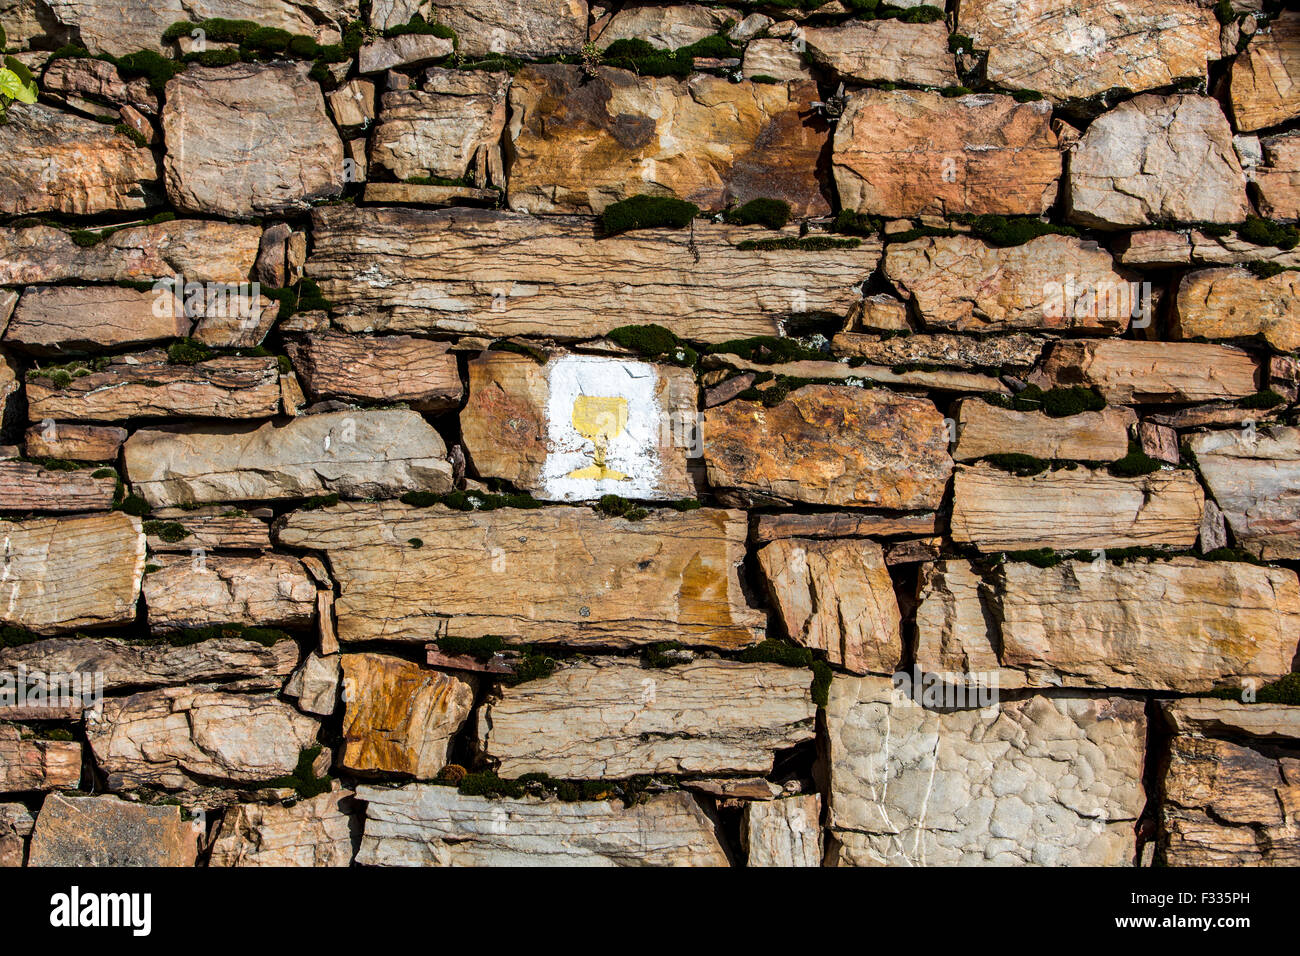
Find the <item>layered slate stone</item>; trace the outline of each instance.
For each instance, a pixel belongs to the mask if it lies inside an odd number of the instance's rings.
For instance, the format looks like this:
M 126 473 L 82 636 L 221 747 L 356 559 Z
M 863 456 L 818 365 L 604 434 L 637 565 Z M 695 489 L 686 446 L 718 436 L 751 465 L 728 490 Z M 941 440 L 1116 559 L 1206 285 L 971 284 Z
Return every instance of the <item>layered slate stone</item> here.
M 738 10 L 690 4 L 657 7 L 639 6 L 625 8 L 615 12 L 594 38 L 602 50 L 620 39 L 640 39 L 659 49 L 676 50 L 725 31 L 729 20 L 739 20 Z
M 1292 427 L 1204 432 L 1190 436 L 1188 442 L 1208 489 L 1221 509 L 1238 544 L 1263 560 L 1293 560 L 1300 557 L 1300 429 Z
M 1223 268 L 1192 272 L 1183 276 L 1178 287 L 1172 331 L 1176 337 L 1191 339 L 1246 339 L 1259 336 L 1278 351 L 1289 352 L 1300 349 L 1300 306 L 1296 303 L 1300 292 L 1300 273 L 1282 272 L 1268 278 L 1259 278 L 1244 268 Z
M 241 804 L 227 809 L 215 837 L 208 865 L 215 867 L 345 867 L 351 864 L 354 851 L 352 833 L 359 808 L 355 808 L 351 790 L 337 790 L 287 805 Z
M 751 867 L 819 867 L 822 863 L 822 831 L 820 826 L 821 798 L 815 793 L 770 800 L 758 800 L 745 803 L 741 826 L 741 841 L 746 853 L 746 864 Z
M 1281 220 L 1295 220 L 1300 217 L 1300 134 L 1290 132 L 1262 139 L 1260 143 L 1264 162 L 1254 170 L 1254 181 L 1259 194 L 1258 201 L 1261 215 L 1267 218 Z
M 31 519 L 4 523 L 0 530 L 3 540 L 5 576 L 0 585 L 0 621 L 47 636 L 64 630 L 133 622 L 145 566 L 145 540 L 139 519 L 117 511 L 93 516 Z
M 1156 690 L 1195 693 L 1246 682 L 1264 683 L 1289 672 L 1300 638 L 1300 586 L 1293 571 L 1241 563 L 1179 559 L 1117 563 L 1101 561 L 1066 561 L 1045 569 L 1026 562 L 1007 562 L 981 580 L 966 562 L 950 561 L 924 569 L 921 576 L 917 663 L 923 670 L 964 675 L 995 671 L 1001 687 L 1066 687 Z
M 129 419 L 172 416 L 223 418 L 268 418 L 280 412 L 281 398 L 277 360 L 273 357 L 220 357 L 190 365 L 170 364 L 162 354 L 138 356 L 131 360 L 115 362 L 98 371 L 72 378 L 66 386 L 47 376 L 31 377 L 27 383 L 29 419 L 36 421 L 75 419 L 97 421 L 125 421 Z
M 434 778 L 448 761 L 451 743 L 473 707 L 474 693 L 472 685 L 453 676 L 386 655 L 367 653 L 342 655 L 345 704 L 341 766 L 364 775 L 393 773 L 426 780 Z
M 162 121 L 166 145 L 166 183 L 169 200 L 180 210 L 238 218 L 306 210 L 311 201 L 337 195 L 343 190 L 343 145 L 326 112 L 319 85 L 308 77 L 309 63 L 275 63 L 271 64 L 241 64 L 219 68 L 191 67 L 168 82 Z
M 35 458 L 50 458 L 68 461 L 91 462 L 115 461 L 122 445 L 128 436 L 126 429 L 113 426 L 102 426 L 49 422 L 42 419 L 42 423 L 28 428 L 24 436 L 24 445 L 27 456 Z
M 868 89 L 851 95 L 846 110 L 836 126 L 833 157 L 835 181 L 843 207 L 857 212 L 890 217 L 969 214 L 1040 215 L 1048 211 L 1056 197 L 1062 162 L 1060 137 L 1052 128 L 1050 103 L 1041 102 L 1019 103 L 1004 94 L 984 94 L 947 98 L 934 91 Z
M 1052 348 L 1041 370 L 1052 386 L 1086 386 L 1096 388 L 1109 402 L 1120 404 L 1185 403 L 1240 399 L 1258 391 L 1259 369 L 1251 354 L 1239 348 L 1211 344 L 1116 340 L 1058 342 Z
M 539 772 L 563 779 L 618 779 L 642 773 L 768 773 L 776 751 L 813 738 L 816 708 L 810 696 L 811 672 L 777 665 L 705 660 L 651 671 L 617 658 L 594 658 L 560 668 L 551 676 L 504 689 L 499 699 L 488 701 L 478 721 L 480 748 L 500 763 L 500 773 L 509 778 Z
M 687 471 L 687 456 L 698 453 L 696 413 L 698 390 L 693 372 L 684 368 L 596 356 L 560 355 L 540 364 L 533 357 L 509 352 L 487 352 L 469 362 L 469 399 L 460 416 L 461 434 L 471 466 L 480 478 L 500 478 L 520 489 L 547 500 L 595 500 L 608 493 L 631 499 L 679 499 L 695 497 L 695 487 Z
M 1144 94 L 1120 104 L 1091 123 L 1070 155 L 1068 201 L 1070 220 L 1092 228 L 1110 229 L 1166 222 L 1239 223 L 1251 210 L 1246 194 L 1246 178 L 1233 146 L 1231 129 L 1216 100 L 1188 93 L 1169 96 Z
M 196 861 L 199 832 L 193 822 L 182 819 L 180 807 L 172 805 L 149 805 L 124 801 L 112 796 L 68 796 L 50 793 L 42 804 L 32 835 L 28 866 L 89 867 L 193 867 Z
M 1143 307 L 1137 284 L 1116 269 L 1111 255 L 1095 242 L 1062 235 L 1039 236 L 1020 246 L 999 249 L 967 236 L 929 237 L 906 243 L 892 243 L 886 248 L 885 273 L 904 297 L 910 301 L 925 327 L 947 331 L 977 332 L 1025 329 L 1103 333 L 1122 332 Z
M 801 645 L 824 652 L 829 663 L 856 673 L 892 674 L 902 660 L 901 617 L 881 546 L 873 541 L 825 540 L 786 538 L 768 543 L 757 555 L 765 584 L 787 635 Z
M 484 57 L 496 54 L 528 59 L 580 52 L 587 38 L 588 6 L 586 0 L 454 0 L 434 0 L 432 6 L 437 20 L 453 29 L 457 34 L 460 52 L 471 57 Z
M 703 421 L 704 457 L 710 483 L 715 488 L 734 488 L 780 499 L 832 506 L 864 506 L 900 510 L 927 510 L 939 506 L 952 467 L 944 418 L 931 402 L 878 388 L 866 389 L 828 385 L 807 385 L 792 392 L 783 401 L 769 408 L 758 402 L 738 400 L 705 411 Z
M 949 51 L 948 31 L 943 23 L 910 23 L 896 19 L 852 20 L 836 26 L 803 28 L 797 36 L 802 40 L 811 59 L 842 78 L 868 82 L 902 83 L 923 86 L 945 87 L 958 85 L 953 53 Z
M 1229 94 L 1234 123 L 1239 132 L 1250 132 L 1278 125 L 1300 116 L 1300 12 L 1284 10 L 1265 30 L 1261 30 L 1252 37 L 1245 51 L 1234 59 L 1230 75 Z
M 27 839 L 34 827 L 34 818 L 23 802 L 0 803 L 0 868 L 21 867 L 24 863 Z
M 104 474 L 89 469 L 67 470 L 48 470 L 37 463 L 12 460 L 0 461 L 0 512 L 67 512 L 108 510 L 114 501 L 117 480 L 115 472 Z
M 957 423 L 957 440 L 953 452 L 954 459 L 962 462 L 1005 453 L 1022 454 L 1045 460 L 1111 461 L 1122 458 L 1128 453 L 1130 428 L 1136 424 L 1136 415 L 1131 409 L 1113 406 L 1057 418 L 1038 411 L 1019 411 L 996 406 L 977 398 L 959 400 L 954 410 Z
M 157 633 L 218 624 L 231 624 L 262 627 L 297 626 L 310 624 L 316 611 L 316 586 L 297 557 L 268 553 L 257 557 L 206 555 L 198 562 L 189 555 L 153 555 L 151 561 L 156 568 L 144 578 L 143 588 L 150 628 Z
M 7 122 L 0 129 L 0 149 L 8 159 L 0 173 L 0 214 L 9 216 L 49 212 L 84 215 L 140 209 L 155 204 L 159 174 L 155 154 L 112 126 L 38 103 L 14 105 L 6 112 Z
M 1087 98 L 1116 88 L 1139 91 L 1169 86 L 1181 78 L 1205 78 L 1208 62 L 1220 58 L 1220 26 L 1210 6 L 1190 0 L 1124 0 L 1102 3 L 1095 0 L 966 0 L 960 8 L 956 33 L 970 37 L 975 48 L 988 51 L 986 77 L 1003 88 L 1036 90 L 1055 101 Z
M 765 229 L 699 222 L 690 230 L 644 230 L 597 240 L 590 221 L 466 209 L 439 211 L 341 205 L 313 211 L 313 253 L 306 268 L 341 315 L 335 323 L 350 331 L 450 331 L 498 336 L 537 335 L 569 340 L 597 336 L 623 325 L 659 324 L 692 341 L 723 342 L 739 337 L 780 334 L 783 322 L 808 313 L 846 315 L 859 299 L 858 285 L 874 271 L 881 249 L 878 240 L 865 240 L 857 247 L 818 251 L 738 249 L 744 241 L 783 235 Z
M 889 679 L 835 677 L 826 712 L 829 774 L 829 826 L 836 845 L 829 856 L 840 865 L 1134 865 L 1136 853 L 1134 825 L 1146 802 L 1142 778 L 1146 723 L 1142 701 L 1113 697 L 1038 696 L 1000 704 L 991 712 L 978 710 L 930 711 L 892 689 Z
M 511 84 L 509 206 L 516 211 L 536 213 L 600 213 L 608 204 L 642 194 L 672 196 L 714 211 L 761 197 L 789 202 L 795 217 L 826 215 L 831 211 L 817 176 L 818 159 L 828 142 L 829 128 L 812 107 L 819 93 L 811 81 L 772 84 L 741 82 L 699 73 L 683 81 L 672 77 L 640 77 L 626 70 L 598 66 L 590 77 L 579 65 L 525 65 Z
M 397 409 L 334 412 L 269 422 L 254 428 L 238 425 L 191 426 L 185 429 L 140 429 L 124 445 L 124 461 L 133 489 L 155 507 L 208 502 L 299 498 L 336 492 L 344 497 L 394 497 L 410 490 L 443 493 L 451 490 L 451 467 L 442 438 L 417 412 Z
M 156 291 L 143 291 L 113 286 L 28 287 L 19 300 L 3 337 L 5 343 L 31 353 L 46 356 L 71 351 L 118 348 L 149 343 L 186 335 L 191 327 L 182 303 L 167 287 Z
M 159 509 L 151 514 L 153 519 L 146 529 L 150 552 L 183 551 L 189 553 L 194 549 L 221 550 L 266 551 L 271 549 L 268 520 L 272 515 L 271 509 L 261 508 L 254 513 L 219 505 Z
M 414 784 L 399 788 L 359 787 L 356 795 L 366 803 L 366 821 L 357 863 L 371 866 L 727 866 L 729 861 L 715 830 L 717 826 L 691 794 L 681 791 L 657 794 L 626 808 L 620 800 L 565 802 L 535 798 L 491 798 L 463 795 L 446 786 Z
M 419 508 L 393 502 L 349 503 L 322 510 L 294 512 L 285 519 L 277 534 L 281 545 L 325 551 L 339 590 L 335 605 L 339 640 L 346 642 L 369 640 L 426 641 L 445 636 L 479 638 L 493 634 L 520 643 L 557 642 L 569 645 L 623 647 L 666 641 L 728 649 L 748 646 L 762 637 L 764 615 L 748 607 L 739 578 L 747 527 L 743 513 L 723 510 L 653 511 L 641 520 L 602 517 L 590 509 L 567 507 L 458 512 L 442 506 Z
M 82 749 L 80 743 L 75 741 L 44 740 L 25 736 L 18 726 L 0 723 L 0 791 L 5 793 L 66 788 L 74 789 L 80 784 Z
M 972 544 L 982 551 L 1008 551 L 1048 548 L 1060 550 L 1163 546 L 1188 549 L 1196 542 L 1205 496 L 1192 471 L 1162 471 L 1135 478 L 1118 477 L 1081 467 L 1053 470 L 1022 478 L 988 465 L 958 466 L 954 481 L 951 535 L 955 542 Z
M 1157 860 L 1169 866 L 1294 866 L 1300 863 L 1300 841 L 1297 837 L 1297 790 L 1300 786 L 1300 707 L 1224 700 L 1188 699 L 1162 702 L 1162 717 L 1174 733 L 1159 768 L 1162 798 Z
M 258 226 L 202 220 L 178 219 L 145 225 L 129 226 L 112 232 L 90 247 L 77 244 L 66 230 L 46 225 L 0 228 L 0 283 L 8 285 L 70 281 L 90 282 L 154 281 L 180 274 L 188 281 L 235 283 L 247 281 L 257 256 L 261 235 Z
M 361 402 L 404 402 L 421 411 L 440 411 L 459 406 L 464 392 L 456 360 L 447 343 L 408 336 L 358 336 L 326 331 L 287 341 L 286 348 L 307 392 L 315 400 L 337 399 Z
M 231 694 L 211 684 L 194 684 L 189 686 L 151 690 L 103 700 L 100 711 L 88 714 L 85 730 L 97 764 L 112 790 L 131 790 L 146 787 L 174 790 L 191 789 L 203 782 L 217 781 L 250 786 L 267 783 L 294 773 L 301 752 L 314 744 L 320 722 L 299 712 L 273 694 Z

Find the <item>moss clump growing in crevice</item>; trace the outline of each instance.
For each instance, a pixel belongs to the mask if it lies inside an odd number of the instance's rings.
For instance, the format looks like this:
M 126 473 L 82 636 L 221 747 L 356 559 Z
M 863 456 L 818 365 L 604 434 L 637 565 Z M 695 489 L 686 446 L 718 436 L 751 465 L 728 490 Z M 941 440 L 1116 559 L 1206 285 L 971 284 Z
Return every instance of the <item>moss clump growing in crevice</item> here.
M 1049 568 L 1059 565 L 1066 558 L 1049 548 L 1033 549 L 1007 552 L 1003 553 L 1007 561 L 1024 562 L 1040 568 Z
M 659 642 L 642 648 L 640 656 L 642 666 L 647 668 L 662 669 L 670 667 L 681 662 L 680 657 L 676 652 L 683 651 L 683 646 L 678 642 Z
M 647 509 L 617 495 L 609 494 L 602 496 L 594 506 L 598 512 L 608 517 L 616 517 L 625 519 L 629 521 L 639 521 L 647 517 L 650 513 Z
M 522 493 L 511 493 L 499 494 L 457 490 L 443 495 L 429 492 L 408 492 L 402 495 L 400 500 L 409 505 L 422 508 L 443 505 L 454 510 L 463 511 L 492 511 L 504 508 L 534 509 L 547 506 L 545 502 L 538 501 L 530 495 Z
M 329 776 L 317 777 L 313 769 L 314 762 L 320 755 L 323 749 L 319 744 L 301 751 L 295 769 L 291 775 L 274 779 L 260 786 L 264 788 L 293 788 L 300 799 L 308 799 L 331 791 L 331 780 Z
M 1247 703 L 1281 704 L 1295 706 L 1300 704 L 1300 673 L 1291 673 L 1259 688 L 1255 691 L 1253 700 L 1243 700 L 1243 688 L 1225 688 L 1210 692 L 1204 696 L 1220 699 L 1241 701 Z
M 1267 389 L 1241 399 L 1238 403 L 1239 406 L 1246 409 L 1261 410 L 1275 407 L 1284 403 L 1285 399 L 1279 394 L 1271 389 Z
M 1113 475 L 1119 477 L 1136 477 L 1152 473 L 1159 470 L 1162 466 L 1161 462 L 1145 454 L 1136 442 L 1130 441 L 1128 453 L 1123 457 L 1109 464 L 1108 471 Z
M 454 30 L 443 24 L 433 21 L 428 21 L 420 14 L 416 12 L 408 23 L 387 28 L 383 32 L 385 38 L 391 38 L 403 35 L 430 35 L 452 40 L 458 44 L 458 37 Z
M 1000 453 L 992 455 L 986 456 L 980 460 L 998 469 L 1022 477 L 1026 477 L 1039 474 L 1047 470 L 1052 462 L 1029 455 L 1017 453 Z
M 1106 407 L 1105 399 L 1095 390 L 1081 386 L 1060 387 L 1044 390 L 1032 384 L 1010 398 L 999 395 L 985 397 L 987 402 L 1001 407 L 1019 411 L 1041 411 L 1053 418 L 1068 417 L 1089 411 L 1099 411 Z
M 743 251 L 827 251 L 837 249 L 849 249 L 858 247 L 862 241 L 857 238 L 843 238 L 826 235 L 809 235 L 799 237 L 789 236 L 785 237 L 742 241 L 736 245 L 736 249 Z
M 1072 227 L 1045 222 L 1033 217 L 1011 217 L 996 215 L 979 215 L 966 220 L 970 227 L 972 235 L 994 246 L 1005 247 L 1019 246 L 1041 236 L 1050 235 L 1079 236 L 1078 230 Z
M 147 520 L 143 524 L 143 530 L 148 535 L 156 537 L 167 543 L 177 543 L 192 535 L 181 523 L 171 521 Z
M 776 639 L 768 638 L 757 645 L 742 651 L 735 656 L 737 660 L 747 663 L 771 663 L 789 667 L 810 668 L 813 673 L 811 692 L 814 703 L 821 708 L 826 706 L 833 672 L 828 663 L 816 657 L 810 649 Z
M 44 638 L 24 628 L 8 625 L 0 625 L 0 648 L 21 646 L 43 640 Z
M 884 221 L 882 217 L 858 213 L 848 210 L 842 210 L 836 216 L 832 226 L 833 232 L 864 237 L 873 237 L 882 234 L 884 227 Z
M 151 507 L 145 499 L 135 494 L 129 494 L 114 506 L 114 509 L 132 516 L 145 517 L 151 513 Z
M 502 636 L 488 635 L 480 638 L 443 637 L 433 642 L 441 653 L 457 656 L 469 656 L 480 662 L 486 662 L 505 649 L 506 645 Z
M 310 278 L 303 277 L 295 286 L 276 289 L 262 289 L 262 294 L 281 305 L 277 316 L 281 319 L 297 313 L 315 311 L 329 312 L 333 307 L 333 303 L 324 296 L 318 284 Z
M 194 365 L 216 357 L 217 353 L 209 347 L 191 338 L 187 337 L 169 345 L 167 351 L 168 360 L 169 364 L 186 365 Z
M 681 499 L 672 501 L 662 502 L 663 506 L 668 507 L 680 512 L 685 512 L 697 510 L 703 507 L 702 502 L 697 499 Z
M 622 347 L 649 358 L 665 358 L 675 364 L 686 366 L 695 366 L 699 356 L 694 349 L 687 345 L 672 331 L 662 326 L 654 324 L 636 326 L 622 326 L 609 331 L 605 337 Z
M 546 678 L 553 674 L 557 665 L 557 660 L 544 652 L 529 646 L 522 648 L 520 656 L 513 662 L 514 675 L 503 677 L 502 682 L 510 686 L 515 686 L 529 681 Z
M 642 195 L 638 195 L 625 200 L 609 204 L 600 215 L 601 228 L 605 236 L 613 236 L 633 230 L 651 228 L 685 228 L 701 212 L 697 205 L 680 199 Z
M 177 647 L 185 647 L 220 638 L 246 640 L 269 647 L 281 641 L 293 640 L 289 634 L 280 629 L 231 624 L 221 624 L 163 633 L 136 643 L 145 644 L 159 643 Z
M 828 354 L 807 347 L 795 339 L 772 336 L 758 336 L 707 346 L 705 350 L 706 354 L 724 354 L 735 355 L 749 361 L 772 364 L 806 360 L 828 360 Z
M 1267 246 L 1288 250 L 1295 248 L 1300 242 L 1300 229 L 1293 225 L 1284 225 L 1254 216 L 1249 216 L 1237 229 L 1238 238 L 1255 245 Z
M 642 76 L 687 78 L 693 71 L 695 57 L 727 59 L 740 57 L 744 51 L 723 34 L 717 34 L 671 51 L 660 49 L 639 38 L 627 38 L 616 40 L 601 52 L 601 63 L 611 67 L 630 70 Z
M 29 381 L 41 378 L 47 379 L 58 388 L 66 388 L 76 379 L 104 370 L 110 363 L 106 357 L 99 357 L 94 359 L 76 360 L 60 365 L 49 365 L 42 368 L 34 368 L 27 371 L 25 377 Z
M 728 211 L 724 217 L 727 222 L 736 225 L 759 225 L 772 229 L 781 229 L 789 222 L 791 215 L 791 207 L 787 201 L 767 198 L 756 198 Z
M 337 505 L 341 499 L 339 493 L 330 493 L 322 495 L 312 496 L 306 499 L 298 506 L 298 510 L 316 510 Z
M 1205 553 L 1200 556 L 1202 560 L 1211 561 L 1248 563 L 1258 565 L 1265 565 L 1263 561 L 1244 549 L 1225 546 Z

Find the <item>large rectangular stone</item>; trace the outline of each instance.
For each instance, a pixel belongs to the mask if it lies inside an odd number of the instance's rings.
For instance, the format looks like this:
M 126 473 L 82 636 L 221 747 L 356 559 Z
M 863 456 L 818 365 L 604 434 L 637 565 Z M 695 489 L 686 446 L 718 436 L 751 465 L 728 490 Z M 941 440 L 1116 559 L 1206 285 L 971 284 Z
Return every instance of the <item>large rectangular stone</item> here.
M 1300 430 L 1292 426 L 1205 432 L 1190 436 L 1188 442 L 1205 482 L 1224 515 L 1239 545 L 1265 560 L 1292 560 L 1300 557 Z

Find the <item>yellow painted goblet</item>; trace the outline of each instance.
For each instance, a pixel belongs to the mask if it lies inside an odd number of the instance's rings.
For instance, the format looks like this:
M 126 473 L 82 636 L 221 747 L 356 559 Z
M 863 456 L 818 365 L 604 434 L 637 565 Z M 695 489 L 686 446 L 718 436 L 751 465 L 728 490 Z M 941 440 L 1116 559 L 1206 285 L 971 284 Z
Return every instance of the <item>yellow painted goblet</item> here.
M 627 399 L 620 397 L 609 397 L 578 395 L 574 402 L 572 417 L 574 427 L 581 435 L 594 443 L 593 464 L 571 472 L 567 477 L 584 479 L 629 481 L 627 475 L 607 467 L 606 460 L 608 444 L 625 430 L 628 416 Z

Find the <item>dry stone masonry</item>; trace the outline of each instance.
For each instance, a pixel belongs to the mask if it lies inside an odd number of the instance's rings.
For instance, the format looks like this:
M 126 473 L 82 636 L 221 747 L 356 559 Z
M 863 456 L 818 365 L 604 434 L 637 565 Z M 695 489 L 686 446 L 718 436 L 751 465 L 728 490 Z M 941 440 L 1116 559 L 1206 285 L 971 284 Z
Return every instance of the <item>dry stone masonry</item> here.
M 848 0 L 703 4 L 630 0 L 7 0 L 0 9 L 11 58 L 35 78 L 37 102 L 7 102 L 0 128 L 0 831 L 0 866 L 1275 866 L 1300 862 L 1300 14 L 1273 0 Z

